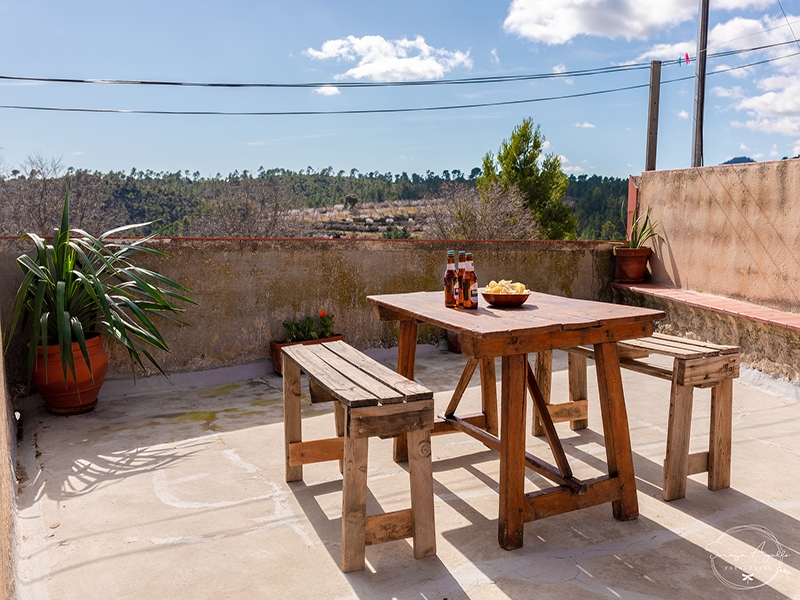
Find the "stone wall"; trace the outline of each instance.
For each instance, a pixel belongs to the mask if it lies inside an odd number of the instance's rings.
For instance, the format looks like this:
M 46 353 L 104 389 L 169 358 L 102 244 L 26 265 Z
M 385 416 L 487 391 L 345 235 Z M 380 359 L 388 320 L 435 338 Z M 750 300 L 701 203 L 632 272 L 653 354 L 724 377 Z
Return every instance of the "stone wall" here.
M 660 222 L 660 240 L 653 243 L 654 255 L 651 259 L 652 281 L 660 284 L 720 295 L 790 312 L 797 312 L 800 305 L 800 202 L 800 159 L 771 162 L 666 171 L 643 172 L 639 180 L 640 211 L 652 207 L 652 217 Z
M 424 290 L 441 290 L 447 248 L 457 248 L 473 251 L 480 285 L 502 278 L 525 282 L 530 289 L 570 297 L 588 299 L 611 299 L 607 284 L 613 277 L 613 258 L 610 245 L 597 242 L 507 241 L 461 242 L 406 240 L 222 240 L 173 239 L 157 242 L 168 257 L 146 257 L 140 262 L 178 281 L 192 290 L 197 306 L 189 306 L 183 318 L 190 326 L 180 328 L 167 324 L 162 329 L 174 354 L 160 357 L 166 372 L 179 372 L 241 364 L 268 357 L 269 340 L 283 338 L 283 322 L 291 318 L 317 314 L 321 308 L 335 315 L 336 330 L 345 334 L 348 341 L 358 348 L 394 345 L 397 333 L 395 325 L 378 322 L 373 316 L 366 295 Z M 0 310 L 6 315 L 21 277 L 14 259 L 25 250 L 16 240 L 0 238 Z M 17 387 L 24 379 L 24 341 L 21 337 L 6 358 L 10 383 Z M 110 379 L 132 376 L 126 353 L 114 344 L 110 349 Z M 439 339 L 443 332 L 431 327 L 420 327 L 421 342 Z

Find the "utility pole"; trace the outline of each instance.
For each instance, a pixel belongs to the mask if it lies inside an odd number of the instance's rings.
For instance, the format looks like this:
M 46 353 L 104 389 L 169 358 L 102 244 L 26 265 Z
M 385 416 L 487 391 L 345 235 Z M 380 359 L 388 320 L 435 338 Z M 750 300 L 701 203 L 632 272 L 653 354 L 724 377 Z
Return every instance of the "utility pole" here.
M 709 4 L 709 0 L 700 0 L 698 23 L 695 91 L 694 124 L 692 146 L 692 167 L 698 167 L 703 166 L 703 124 L 706 69 Z
M 645 171 L 656 170 L 656 158 L 659 116 L 660 83 L 661 79 L 661 61 L 651 60 L 650 87 L 650 91 L 648 113 L 648 132 L 646 146 L 646 152 Z

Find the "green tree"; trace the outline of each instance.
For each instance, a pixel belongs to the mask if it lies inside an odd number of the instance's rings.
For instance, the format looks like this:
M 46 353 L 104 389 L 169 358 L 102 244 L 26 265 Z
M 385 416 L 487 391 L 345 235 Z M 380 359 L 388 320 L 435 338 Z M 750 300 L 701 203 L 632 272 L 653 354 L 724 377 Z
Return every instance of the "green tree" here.
M 504 139 L 496 157 L 490 151 L 484 156 L 482 167 L 482 175 L 476 178 L 477 186 L 482 193 L 493 183 L 499 183 L 505 191 L 514 186 L 518 188 L 526 204 L 541 228 L 542 237 L 546 239 L 575 239 L 577 221 L 569 205 L 564 203 L 568 180 L 562 171 L 559 157 L 549 153 L 540 160 L 545 140 L 538 125 L 534 128 L 532 119 L 526 117 L 521 124 L 513 129 L 510 139 Z

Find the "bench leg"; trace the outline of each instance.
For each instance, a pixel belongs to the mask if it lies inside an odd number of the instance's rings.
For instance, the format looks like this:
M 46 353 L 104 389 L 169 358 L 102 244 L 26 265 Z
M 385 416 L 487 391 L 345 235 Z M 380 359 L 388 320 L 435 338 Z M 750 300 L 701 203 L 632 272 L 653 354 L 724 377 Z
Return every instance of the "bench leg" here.
M 732 420 L 732 405 L 733 383 L 732 379 L 725 379 L 713 387 L 711 391 L 711 414 L 709 444 L 708 471 L 708 487 L 711 491 L 730 487 L 731 455 Z
M 429 430 L 412 430 L 407 434 L 408 440 L 411 506 L 413 525 L 413 542 L 414 556 L 418 559 L 436 554 L 436 543 L 432 475 L 431 447 Z
M 342 509 L 342 550 L 341 567 L 343 572 L 350 572 L 365 569 L 367 469 L 368 447 L 368 438 L 352 439 L 345 434 L 344 449 L 343 498 Z
M 551 401 L 552 375 L 552 350 L 544 350 L 536 353 L 534 369 L 534 375 L 544 400 L 545 404 L 549 405 Z M 532 427 L 532 435 L 537 436 L 541 436 L 545 435 L 545 428 L 534 406 L 533 412 Z
M 693 386 L 687 386 L 679 385 L 676 380 L 677 375 L 673 375 L 670 399 L 666 452 L 663 469 L 663 484 L 662 497 L 665 501 L 669 501 L 685 497 L 689 464 L 689 452 L 693 396 Z M 678 373 L 677 364 L 672 373 Z
M 398 365 L 397 372 L 403 376 L 410 380 L 414 380 L 415 357 L 417 336 L 417 323 L 413 320 L 405 320 L 399 322 L 398 359 Z M 402 434 L 394 438 L 393 447 L 393 459 L 396 463 L 408 461 L 408 443 L 406 434 Z
M 587 380 L 587 360 L 585 356 L 571 353 L 568 353 L 569 400 L 570 402 L 574 402 L 588 399 Z M 570 421 L 570 429 L 574 431 L 580 430 L 588 427 L 588 418 L 586 419 L 578 419 Z
M 481 392 L 482 404 L 482 411 L 486 418 L 486 428 L 487 432 L 495 436 L 499 434 L 498 419 L 498 411 L 495 360 L 493 357 L 480 359 L 479 365 L 480 369 Z
M 345 410 L 343 405 L 336 400 L 334 403 L 334 409 L 335 425 L 337 437 L 344 437 L 345 421 Z M 344 474 L 344 459 L 339 459 L 339 467 L 340 473 Z
M 300 382 L 300 367 L 292 360 L 283 360 L 283 386 L 284 420 L 285 464 L 285 478 L 287 482 L 301 481 L 303 477 L 303 466 L 290 466 L 289 451 L 289 443 L 302 442 L 302 429 L 300 399 L 301 395 Z

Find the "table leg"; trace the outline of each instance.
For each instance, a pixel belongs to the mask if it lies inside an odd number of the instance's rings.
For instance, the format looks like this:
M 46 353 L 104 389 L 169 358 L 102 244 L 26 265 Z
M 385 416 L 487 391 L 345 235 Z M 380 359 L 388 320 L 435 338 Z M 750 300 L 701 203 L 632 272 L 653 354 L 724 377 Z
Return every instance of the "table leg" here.
M 614 517 L 624 521 L 638 518 L 638 502 L 627 414 L 624 398 L 617 347 L 615 342 L 594 344 L 596 366 L 609 476 L 618 478 L 620 494 L 620 498 L 612 503 Z
M 538 383 L 545 404 L 549 406 L 551 402 L 552 372 L 552 350 L 543 350 L 536 353 L 535 366 L 535 378 Z M 534 405 L 533 411 L 532 428 L 532 435 L 537 436 L 541 436 L 545 435 L 545 428 L 539 415 L 539 412 Z
M 290 443 L 302 442 L 301 399 L 301 369 L 292 359 L 287 359 L 284 364 L 283 375 L 284 428 L 285 462 L 285 478 L 287 482 L 299 481 L 303 479 L 303 466 L 290 466 Z
M 497 390 L 496 385 L 496 380 L 495 361 L 494 357 L 480 359 L 480 372 L 482 403 L 482 411 L 486 419 L 486 430 L 491 434 L 497 436 L 498 432 Z
M 398 361 L 398 373 L 410 380 L 414 379 L 415 356 L 417 336 L 417 323 L 413 320 L 405 320 L 399 322 Z M 393 449 L 393 458 L 395 462 L 404 462 L 408 460 L 408 443 L 406 433 L 394 438 Z
M 709 442 L 708 475 L 708 489 L 717 490 L 730 487 L 731 458 L 732 416 L 733 379 L 724 379 L 711 389 L 711 417 Z
M 525 427 L 527 355 L 502 356 L 501 385 L 501 397 L 499 509 L 498 538 L 500 546 L 508 551 L 523 546 L 525 515 L 524 483 L 525 477 Z

